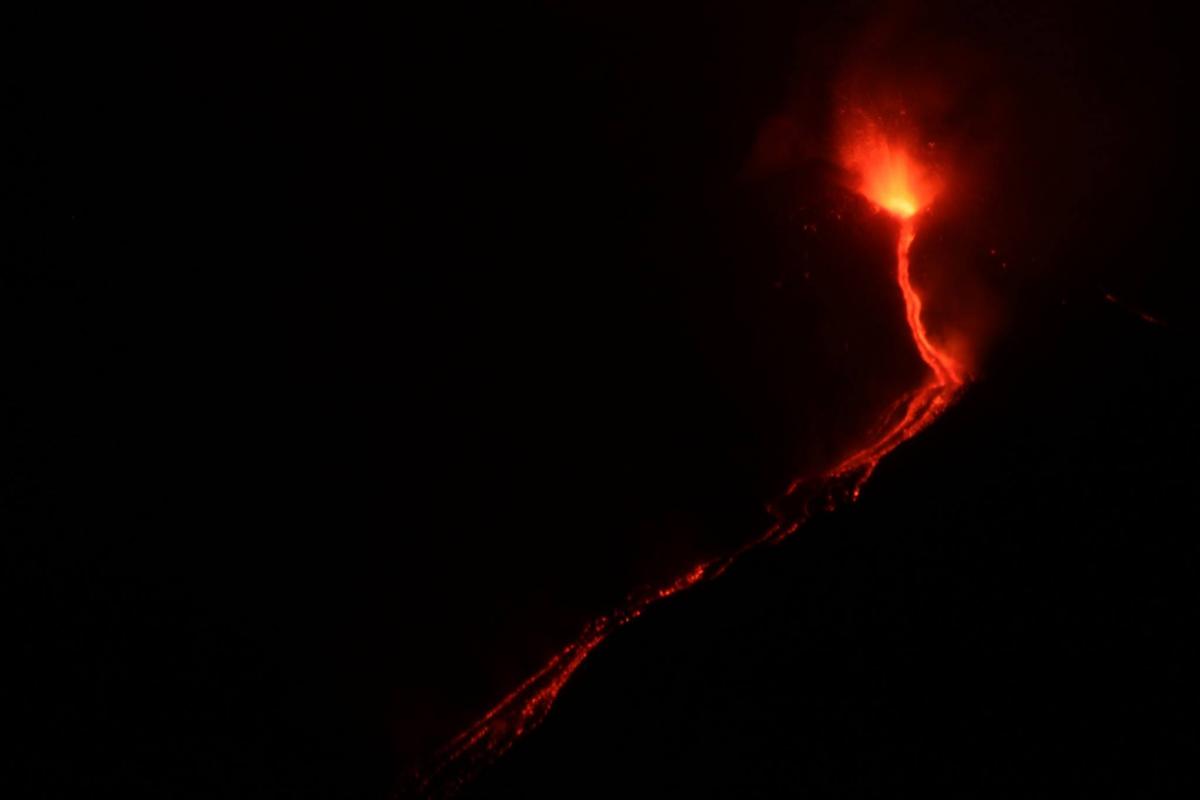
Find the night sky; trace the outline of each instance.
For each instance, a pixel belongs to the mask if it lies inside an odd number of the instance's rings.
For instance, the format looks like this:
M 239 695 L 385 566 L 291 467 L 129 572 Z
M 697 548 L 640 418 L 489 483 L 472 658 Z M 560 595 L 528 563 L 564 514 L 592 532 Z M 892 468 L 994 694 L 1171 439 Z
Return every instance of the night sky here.
M 466 787 L 462 797 L 718 797 L 1090 794 L 1171 795 L 1195 783 L 1198 598 L 1196 360 L 1194 48 L 1168 4 L 771 2 L 641 3 L 609 1 L 408 10 L 69 16 L 44 13 L 9 25 L 4 53 L 4 243 L 0 271 L 0 527 L 11 616 L 6 652 L 18 669 L 5 703 L 19 742 L 6 759 L 17 797 L 384 798 L 409 795 L 439 748 L 633 589 L 663 582 L 760 534 L 771 521 L 765 507 L 797 475 L 817 475 L 855 446 L 896 395 L 922 380 L 894 279 L 895 224 L 851 191 L 830 147 L 846 93 L 901 92 L 945 167 L 947 190 L 930 209 L 912 251 L 934 334 L 969 342 L 974 379 L 951 411 L 884 461 L 858 502 L 813 520 L 785 544 L 751 552 L 719 579 L 660 603 L 598 648 L 563 691 L 548 719 Z

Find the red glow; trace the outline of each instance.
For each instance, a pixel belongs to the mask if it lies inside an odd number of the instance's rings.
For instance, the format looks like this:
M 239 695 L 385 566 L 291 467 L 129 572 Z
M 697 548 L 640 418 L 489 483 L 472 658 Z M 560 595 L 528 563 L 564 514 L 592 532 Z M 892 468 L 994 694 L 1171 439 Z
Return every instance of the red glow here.
M 509 749 L 519 736 L 539 723 L 548 713 L 562 687 L 588 655 L 615 630 L 640 616 L 650 604 L 721 574 L 747 550 L 782 541 L 794 533 L 815 513 L 834 510 L 841 502 L 853 502 L 879 462 L 899 446 L 929 426 L 954 400 L 964 383 L 963 369 L 930 338 L 922 320 L 922 298 L 911 282 L 909 252 L 916 235 L 916 219 L 935 197 L 939 184 L 928 170 L 911 158 L 908 152 L 871 128 L 849 139 L 842 152 L 845 166 L 859 178 L 858 191 L 900 221 L 896 252 L 896 281 L 905 303 L 905 317 L 917 352 L 931 372 L 926 382 L 895 400 L 868 443 L 825 474 L 793 481 L 779 500 L 770 507 L 777 521 L 765 532 L 731 554 L 701 564 L 669 584 L 632 595 L 624 607 L 587 625 L 580 636 L 451 743 L 419 789 L 428 796 L 451 796 L 476 770 Z
M 630 596 L 625 607 L 591 621 L 574 642 L 568 645 L 532 676 L 511 692 L 480 720 L 454 738 L 443 751 L 438 764 L 420 783 L 419 792 L 428 797 L 451 797 L 481 767 L 506 752 L 521 735 L 540 724 L 550 710 L 560 691 L 587 656 L 615 630 L 640 616 L 649 605 L 722 572 L 730 559 L 700 564 L 668 585 Z

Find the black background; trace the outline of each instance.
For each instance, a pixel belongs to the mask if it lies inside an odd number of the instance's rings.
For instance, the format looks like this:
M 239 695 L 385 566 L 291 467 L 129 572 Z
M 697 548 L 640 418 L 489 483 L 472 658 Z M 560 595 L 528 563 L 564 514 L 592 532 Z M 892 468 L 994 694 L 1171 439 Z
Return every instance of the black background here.
M 955 410 L 883 467 L 861 502 L 622 631 L 583 668 L 548 721 L 471 789 L 481 796 L 866 794 L 1099 787 L 1119 781 L 1150 794 L 1185 779 L 1197 748 L 1188 684 L 1195 610 L 1193 334 L 1191 64 L 1184 22 L 1152 6 L 927 4 L 899 16 L 887 48 L 864 50 L 863 37 L 892 12 L 872 3 L 607 3 L 413 11 L 54 16 L 15 20 L 6 33 L 3 287 L 3 529 L 13 617 L 8 650 L 20 669 L 8 702 L 21 744 L 7 756 L 24 796 L 378 797 L 625 592 L 762 530 L 765 503 L 795 474 L 827 464 L 916 371 L 890 275 L 889 224 L 843 190 L 829 161 L 808 150 L 759 175 L 764 129 L 781 114 L 818 142 L 846 65 L 907 76 L 965 64 L 944 136 L 981 143 L 960 173 L 972 189 L 931 212 L 928 261 L 969 265 L 958 316 L 991 308 L 975 384 Z

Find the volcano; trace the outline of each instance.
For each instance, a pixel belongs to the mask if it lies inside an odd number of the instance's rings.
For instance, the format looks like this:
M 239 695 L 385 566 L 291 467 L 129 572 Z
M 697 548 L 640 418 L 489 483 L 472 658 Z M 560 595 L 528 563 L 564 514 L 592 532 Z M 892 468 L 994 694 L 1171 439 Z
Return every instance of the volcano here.
M 89 10 L 14 20 L 6 74 L 5 231 L 0 286 L 0 516 L 11 594 L 13 796 L 154 798 L 643 797 L 1194 795 L 1197 558 L 1190 522 L 1197 493 L 1195 220 L 1188 192 L 1197 181 L 1193 33 L 1165 3 L 1112 8 L 1076 2 L 747 0 L 682 4 L 581 2 L 269 11 Z

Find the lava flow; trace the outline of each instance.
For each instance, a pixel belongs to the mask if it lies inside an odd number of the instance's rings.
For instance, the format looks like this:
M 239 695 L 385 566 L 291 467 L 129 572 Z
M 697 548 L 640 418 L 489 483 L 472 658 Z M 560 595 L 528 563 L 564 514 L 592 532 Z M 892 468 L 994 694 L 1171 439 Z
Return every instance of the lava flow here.
M 922 318 L 922 299 L 910 280 L 909 252 L 916 235 L 916 219 L 936 195 L 938 183 L 905 151 L 872 128 L 868 133 L 851 138 L 841 154 L 845 166 L 858 177 L 857 192 L 899 221 L 896 255 L 897 282 L 904 301 L 906 318 L 916 350 L 931 374 L 922 385 L 894 401 L 867 444 L 822 475 L 794 480 L 781 498 L 769 507 L 776 520 L 768 530 L 731 553 L 700 564 L 670 584 L 631 595 L 623 607 L 588 624 L 578 638 L 446 746 L 435 766 L 421 779 L 417 793 L 427 797 L 450 797 L 481 768 L 508 750 L 520 736 L 542 722 L 563 686 L 584 660 L 609 634 L 641 615 L 650 604 L 722 573 L 747 550 L 786 539 L 817 512 L 834 510 L 840 503 L 853 501 L 882 458 L 931 424 L 954 400 L 966 380 L 961 366 L 929 337 Z

